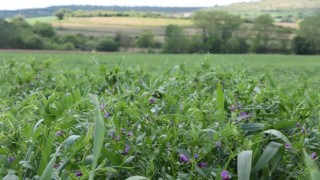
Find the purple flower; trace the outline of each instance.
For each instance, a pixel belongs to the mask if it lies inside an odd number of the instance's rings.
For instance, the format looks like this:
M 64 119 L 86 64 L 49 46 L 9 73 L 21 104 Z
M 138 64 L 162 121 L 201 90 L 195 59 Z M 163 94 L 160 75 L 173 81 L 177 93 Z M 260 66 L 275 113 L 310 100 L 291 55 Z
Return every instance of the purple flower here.
M 10 164 L 11 163 L 15 160 L 15 156 L 8 156 L 8 160 Z
M 110 113 L 106 112 L 105 111 L 104 116 L 105 118 L 109 118 L 110 117 Z
M 285 149 L 290 149 L 291 147 L 291 145 L 287 143 L 285 145 Z
M 208 167 L 207 162 L 200 162 L 198 165 L 198 167 L 203 168 L 207 167 L 207 165 Z
M 149 103 L 155 103 L 156 100 L 154 98 L 150 98 L 149 101 Z
M 228 109 L 232 112 L 236 110 L 236 107 L 233 105 Z
M 222 144 L 221 141 L 217 141 L 215 144 L 216 149 L 217 148 L 221 147 Z
M 303 135 L 306 131 L 305 132 L 305 128 L 304 125 L 301 129 L 301 133 L 302 131 Z
M 133 134 L 133 132 L 132 131 L 128 131 L 127 134 L 127 136 L 132 136 Z
M 198 159 L 199 158 L 199 154 L 195 153 L 197 154 L 194 154 L 194 159 Z
M 115 132 L 113 131 L 110 132 L 110 137 L 113 139 L 115 136 Z
M 315 153 L 314 151 L 311 155 L 311 158 L 314 159 L 317 157 L 316 151 Z
M 297 122 L 296 125 L 297 129 L 298 128 L 301 126 L 300 122 Z
M 126 145 L 125 147 L 124 154 L 128 154 L 130 149 L 130 145 Z
M 80 170 L 76 170 L 78 171 L 75 171 L 75 176 L 78 177 L 82 176 L 83 174 Z
M 229 172 L 226 170 L 225 170 L 221 172 L 221 176 L 222 180 L 229 180 L 230 179 Z
M 247 112 L 240 112 L 239 115 L 240 118 L 246 118 L 250 116 Z
M 120 140 L 120 135 L 117 135 L 115 140 L 118 141 Z
M 187 156 L 181 153 L 182 154 L 179 154 L 180 161 L 184 162 L 188 162 L 188 160 L 189 160 Z
M 56 136 L 63 136 L 64 134 L 64 132 L 60 130 L 61 131 L 57 131 L 56 134 L 55 132 Z

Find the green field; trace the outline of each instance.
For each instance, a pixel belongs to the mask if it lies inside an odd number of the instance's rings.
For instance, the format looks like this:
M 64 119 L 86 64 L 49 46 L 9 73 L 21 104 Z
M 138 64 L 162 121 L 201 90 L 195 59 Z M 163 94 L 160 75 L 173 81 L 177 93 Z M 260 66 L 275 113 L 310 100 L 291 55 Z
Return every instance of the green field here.
M 145 179 L 213 179 L 221 180 L 278 179 L 308 179 L 315 180 L 319 177 L 320 101 L 320 63 L 319 56 L 263 55 L 210 55 L 200 54 L 188 55 L 73 52 L 33 51 L 0 51 L 0 179 L 113 179 L 126 179 L 130 180 Z

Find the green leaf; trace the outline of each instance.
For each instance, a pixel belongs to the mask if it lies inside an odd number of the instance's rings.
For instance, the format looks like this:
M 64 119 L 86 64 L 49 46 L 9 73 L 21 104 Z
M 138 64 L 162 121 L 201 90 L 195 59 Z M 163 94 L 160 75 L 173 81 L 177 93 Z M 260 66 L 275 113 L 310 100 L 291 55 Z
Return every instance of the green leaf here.
M 47 180 L 52 179 L 53 169 L 54 171 L 54 165 L 56 161 L 56 155 L 53 156 L 53 157 L 47 165 L 42 174 L 40 180 Z
M 296 127 L 297 121 L 284 121 L 277 123 L 273 125 L 272 126 L 273 129 L 280 130 L 286 130 L 291 129 Z
M 238 165 L 237 169 L 238 173 L 238 180 L 248 180 L 250 179 L 250 175 L 252 160 L 252 151 L 242 151 L 238 156 L 237 161 Z
M 263 130 L 265 128 L 264 124 L 260 123 L 252 123 L 250 124 L 243 124 L 241 125 L 241 129 L 243 129 L 245 131 L 256 131 Z
M 141 176 L 132 176 L 126 179 L 127 180 L 150 180 L 148 178 Z
M 318 180 L 320 176 L 320 173 L 318 168 L 314 160 L 312 160 L 310 156 L 306 151 L 307 150 L 303 149 L 304 159 L 309 171 L 310 176 L 311 180 Z
M 95 122 L 94 134 L 93 151 L 93 156 L 92 167 L 92 171 L 90 176 L 90 180 L 93 180 L 94 178 L 97 162 L 101 153 L 101 150 L 103 145 L 105 130 L 104 121 L 101 114 L 100 108 L 100 104 L 97 98 L 95 97 L 96 108 L 95 113 L 95 118 L 94 116 Z
M 280 163 L 281 160 L 283 155 L 284 155 L 285 151 L 285 147 L 283 146 L 281 146 L 270 162 L 270 171 L 273 172 L 274 172 L 274 171 Z
M 218 120 L 220 123 L 220 125 L 224 125 L 225 124 L 224 120 L 225 116 L 224 111 L 224 95 L 221 84 L 219 83 L 218 82 L 216 97 L 216 104 L 217 116 Z
M 290 145 L 291 148 L 292 146 L 292 145 L 288 138 L 282 133 L 279 131 L 274 129 L 271 129 L 264 131 L 264 133 L 273 135 L 281 139 L 285 142 Z
M 278 143 L 274 142 L 270 142 L 265 149 L 259 159 L 252 171 L 252 172 L 256 172 L 260 170 L 266 165 L 269 163 L 269 162 L 276 154 L 283 145 L 283 144 Z
M 136 156 L 130 156 L 126 159 L 125 159 L 124 163 L 127 164 L 131 163 L 132 161 L 135 157 Z

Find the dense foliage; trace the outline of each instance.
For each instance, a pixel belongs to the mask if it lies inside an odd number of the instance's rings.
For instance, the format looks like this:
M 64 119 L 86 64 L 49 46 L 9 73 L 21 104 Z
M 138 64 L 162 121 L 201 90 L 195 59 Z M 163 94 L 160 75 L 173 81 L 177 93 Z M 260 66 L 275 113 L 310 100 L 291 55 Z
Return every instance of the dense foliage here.
M 0 178 L 15 179 L 78 179 L 152 179 L 305 179 L 310 179 L 309 174 L 318 176 L 317 168 L 319 149 L 319 80 L 319 67 L 289 66 L 282 68 L 274 67 L 267 72 L 262 71 L 265 67 L 256 68 L 212 66 L 205 62 L 187 69 L 184 64 L 163 69 L 158 73 L 152 73 L 141 68 L 135 69 L 118 65 L 112 67 L 107 64 L 100 64 L 93 56 L 91 67 L 87 64 L 85 69 L 78 69 L 75 61 L 72 69 L 62 65 L 58 68 L 53 68 L 52 61 L 3 61 L 0 67 L 0 113 Z M 276 82 L 272 81 L 273 77 L 287 77 Z M 288 78 L 292 76 L 299 78 Z

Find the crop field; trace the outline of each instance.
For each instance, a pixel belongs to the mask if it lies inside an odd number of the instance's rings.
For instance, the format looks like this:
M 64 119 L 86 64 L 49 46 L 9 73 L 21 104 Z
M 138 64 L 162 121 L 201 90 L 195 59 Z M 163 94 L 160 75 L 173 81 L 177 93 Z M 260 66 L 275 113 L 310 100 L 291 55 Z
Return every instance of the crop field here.
M 319 164 L 320 114 L 320 65 L 319 56 L 259 55 L 186 55 L 98 53 L 39 51 L 0 51 L 0 179 L 127 179 L 131 180 L 146 179 L 213 179 L 222 180 L 237 179 L 241 180 L 270 179 L 309 179 L 316 180 L 320 173 L 318 169 Z

